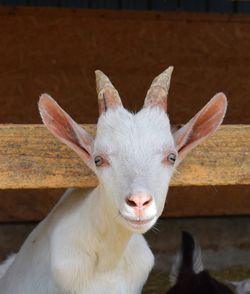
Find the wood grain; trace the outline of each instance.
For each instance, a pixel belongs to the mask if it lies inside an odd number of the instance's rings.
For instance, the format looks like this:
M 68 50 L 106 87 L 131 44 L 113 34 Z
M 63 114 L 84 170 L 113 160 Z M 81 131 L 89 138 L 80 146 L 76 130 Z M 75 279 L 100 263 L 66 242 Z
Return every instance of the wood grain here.
M 19 189 L 26 188 L 33 189 L 56 188 L 79 187 L 94 187 L 97 183 L 96 177 L 77 156 L 74 152 L 64 145 L 60 143 L 41 125 L 0 125 L 0 189 Z M 189 186 L 250 184 L 250 125 L 225 125 L 220 128 L 217 133 L 197 148 L 185 159 L 184 163 L 180 166 L 175 174 L 171 183 L 172 186 Z M 95 125 L 84 125 L 87 131 L 93 134 L 95 133 Z

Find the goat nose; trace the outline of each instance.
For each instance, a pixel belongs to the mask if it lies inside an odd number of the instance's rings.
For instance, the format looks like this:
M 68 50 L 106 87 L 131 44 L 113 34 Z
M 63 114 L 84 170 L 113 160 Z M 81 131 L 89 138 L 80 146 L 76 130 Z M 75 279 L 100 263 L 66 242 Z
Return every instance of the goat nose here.
M 138 192 L 130 195 L 126 198 L 126 201 L 127 205 L 136 209 L 145 209 L 152 201 L 152 196 L 148 194 L 142 192 Z

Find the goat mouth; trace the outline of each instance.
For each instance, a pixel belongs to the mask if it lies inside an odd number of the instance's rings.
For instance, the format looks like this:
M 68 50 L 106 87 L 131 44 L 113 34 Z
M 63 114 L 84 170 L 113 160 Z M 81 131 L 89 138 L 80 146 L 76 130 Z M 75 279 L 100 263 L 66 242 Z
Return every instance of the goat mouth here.
M 140 220 L 133 219 L 126 217 L 120 213 L 121 217 L 128 223 L 133 225 L 140 226 L 146 225 L 152 222 L 155 218 L 156 217 L 152 217 L 148 219 L 138 219 Z

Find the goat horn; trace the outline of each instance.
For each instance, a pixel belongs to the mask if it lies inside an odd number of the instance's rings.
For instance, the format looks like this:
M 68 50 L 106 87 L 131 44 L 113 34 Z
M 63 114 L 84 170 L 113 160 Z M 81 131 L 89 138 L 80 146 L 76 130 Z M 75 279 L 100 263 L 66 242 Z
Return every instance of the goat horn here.
M 108 108 L 110 108 L 114 109 L 120 106 L 122 106 L 122 102 L 118 92 L 114 87 L 109 79 L 102 71 L 98 70 L 95 71 L 96 79 L 96 88 L 98 97 L 99 111 L 100 115 L 104 112 L 106 112 Z
M 173 66 L 170 66 L 163 72 L 154 79 L 147 93 L 144 103 L 144 107 L 157 106 L 163 108 L 166 112 L 167 108 L 167 101 L 168 93 L 170 85 L 171 75 L 173 71 Z

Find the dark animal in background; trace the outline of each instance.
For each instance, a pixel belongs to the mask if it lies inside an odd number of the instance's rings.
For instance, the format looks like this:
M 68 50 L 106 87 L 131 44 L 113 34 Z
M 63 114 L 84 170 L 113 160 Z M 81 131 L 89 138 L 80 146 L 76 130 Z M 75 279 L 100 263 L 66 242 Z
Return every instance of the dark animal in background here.
M 207 270 L 204 270 L 202 262 L 201 251 L 200 247 L 196 240 L 188 232 L 182 231 L 182 242 L 181 247 L 178 253 L 177 252 L 176 260 L 172 268 L 170 276 L 170 281 L 172 286 L 167 292 L 167 294 L 233 294 L 232 290 L 212 277 Z

